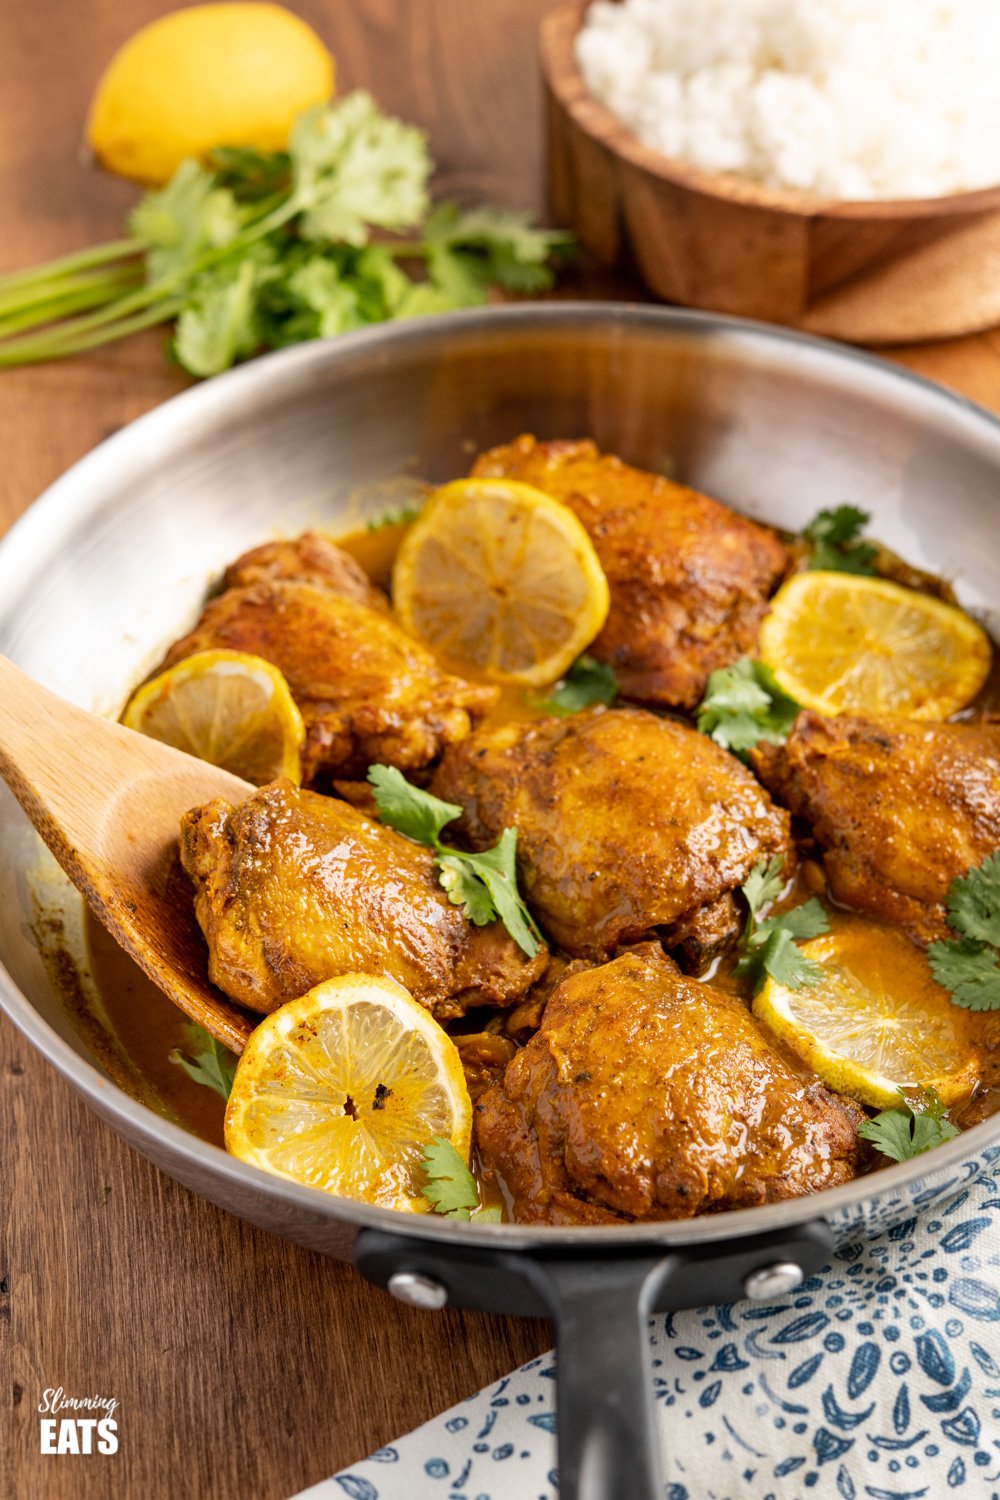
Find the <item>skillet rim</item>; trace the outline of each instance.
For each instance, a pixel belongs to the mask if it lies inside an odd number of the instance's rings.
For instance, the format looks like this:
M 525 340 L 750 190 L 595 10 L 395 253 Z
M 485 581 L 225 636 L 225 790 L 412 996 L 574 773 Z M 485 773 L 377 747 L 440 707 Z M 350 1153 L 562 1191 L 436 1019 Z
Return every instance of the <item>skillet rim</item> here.
M 893 406 L 902 394 L 951 417 L 995 447 L 1000 474 L 1000 419 L 970 399 L 870 353 L 795 330 L 725 315 L 615 301 L 566 301 L 487 307 L 369 328 L 266 355 L 168 399 L 99 444 L 51 484 L 0 539 L 0 600 L 22 557 L 31 558 L 39 541 L 60 536 L 60 521 L 83 514 L 100 494 L 91 481 L 153 454 L 174 431 L 192 438 L 192 416 L 198 429 L 207 430 L 249 392 L 299 380 L 313 365 L 350 364 L 354 356 L 404 344 L 436 344 L 443 334 L 465 336 L 547 326 L 650 330 L 706 338 L 746 340 L 766 353 L 784 345 L 836 370 L 854 368 Z M 295 1213 L 295 1225 L 305 1218 L 442 1243 L 510 1249 L 599 1248 L 605 1251 L 714 1244 L 779 1231 L 822 1218 L 835 1226 L 840 1212 L 853 1209 L 867 1219 L 881 1202 L 974 1161 L 991 1145 L 1000 1154 L 1000 1112 L 927 1154 L 862 1177 L 840 1187 L 768 1205 L 677 1220 L 618 1226 L 544 1226 L 459 1224 L 437 1215 L 404 1215 L 320 1192 L 245 1164 L 135 1100 L 66 1042 L 41 1016 L 0 962 L 0 1006 L 18 1029 L 116 1132 L 171 1173 L 166 1157 L 179 1157 L 189 1174 L 260 1196 Z M 850 1239 L 875 1231 L 862 1224 L 847 1230 Z M 0 608 L 0 633 L 7 616 Z

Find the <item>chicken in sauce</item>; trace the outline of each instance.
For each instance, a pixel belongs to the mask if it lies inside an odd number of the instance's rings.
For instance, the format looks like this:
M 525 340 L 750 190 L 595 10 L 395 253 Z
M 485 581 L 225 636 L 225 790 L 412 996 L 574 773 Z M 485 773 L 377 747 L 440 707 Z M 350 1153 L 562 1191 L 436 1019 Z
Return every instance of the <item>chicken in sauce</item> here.
M 330 976 L 356 971 L 395 978 L 453 1034 L 473 1098 L 476 1160 L 481 1179 L 503 1189 L 509 1215 L 523 1223 L 594 1224 L 677 1218 L 792 1198 L 844 1183 L 873 1164 L 873 1150 L 858 1134 L 867 1112 L 795 1059 L 750 1009 L 751 992 L 740 980 L 755 923 L 749 883 L 767 870 L 793 907 L 819 889 L 829 905 L 869 914 L 923 944 L 946 936 L 949 883 L 1000 848 L 1000 730 L 987 722 L 917 723 L 901 717 L 799 713 L 790 731 L 738 758 L 691 722 L 712 673 L 752 657 L 771 596 L 802 555 L 774 532 L 710 498 L 578 441 L 540 442 L 526 436 L 479 456 L 472 473 L 531 483 L 571 509 L 588 531 L 610 584 L 611 610 L 590 654 L 614 669 L 620 701 L 571 713 L 463 676 L 402 630 L 381 587 L 392 554 L 374 566 L 371 535 L 356 550 L 313 534 L 256 548 L 231 565 L 195 628 L 168 650 L 167 666 L 208 645 L 252 652 L 280 668 L 306 721 L 303 791 L 282 780 L 262 787 L 238 807 L 216 801 L 186 816 L 180 846 L 216 985 L 253 1012 L 268 1012 Z M 530 956 L 498 920 L 476 921 L 441 889 L 433 851 L 385 825 L 363 777 L 374 763 L 399 770 L 451 806 L 448 840 L 460 850 L 485 851 L 516 829 L 519 891 L 544 940 Z

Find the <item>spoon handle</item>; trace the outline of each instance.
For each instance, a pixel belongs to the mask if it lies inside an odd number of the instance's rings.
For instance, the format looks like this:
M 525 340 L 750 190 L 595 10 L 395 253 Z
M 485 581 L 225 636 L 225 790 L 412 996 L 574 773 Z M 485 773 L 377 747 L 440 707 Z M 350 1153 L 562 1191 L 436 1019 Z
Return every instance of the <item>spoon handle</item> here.
M 181 815 L 219 795 L 240 802 L 252 789 L 248 784 L 215 767 L 65 702 L 0 657 L 0 772 L 44 842 L 100 920 L 128 953 L 179 1007 L 226 1045 L 239 1052 L 253 1028 L 245 1016 L 211 985 L 206 974 L 204 944 L 193 917 L 191 893 L 178 869 L 177 844 Z

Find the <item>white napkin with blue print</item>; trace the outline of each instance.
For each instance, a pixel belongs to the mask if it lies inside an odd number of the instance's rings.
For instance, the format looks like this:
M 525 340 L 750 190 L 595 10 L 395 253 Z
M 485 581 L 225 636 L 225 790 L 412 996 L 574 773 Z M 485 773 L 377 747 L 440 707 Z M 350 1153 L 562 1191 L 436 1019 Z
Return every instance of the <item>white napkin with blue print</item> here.
M 1000 1500 L 1000 1149 L 983 1154 L 988 1169 L 942 1206 L 905 1221 L 877 1239 L 847 1245 L 795 1295 L 768 1307 L 745 1303 L 657 1317 L 651 1323 L 656 1401 L 666 1465 L 666 1500 L 948 1500 Z M 379 1452 L 301 1494 L 303 1500 L 557 1500 L 554 1357 L 543 1356 Z

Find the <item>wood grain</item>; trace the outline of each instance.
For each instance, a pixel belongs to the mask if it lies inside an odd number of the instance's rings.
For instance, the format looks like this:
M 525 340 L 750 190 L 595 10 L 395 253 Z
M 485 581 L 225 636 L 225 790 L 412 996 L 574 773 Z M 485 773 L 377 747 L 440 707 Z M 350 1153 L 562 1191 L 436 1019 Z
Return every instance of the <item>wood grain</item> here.
M 407 1430 L 546 1347 L 549 1330 L 540 1324 L 453 1313 L 423 1314 L 397 1305 L 346 1268 L 274 1239 L 199 1200 L 149 1166 L 99 1123 L 6 1021 L 0 1021 L 0 1495 L 11 1500 L 153 1500 L 176 1494 L 196 1500 L 280 1500 Z M 447 191 L 539 210 L 544 200 L 542 122 L 535 33 L 546 0 L 419 0 L 303 0 L 295 6 L 322 31 L 338 56 L 342 87 L 367 84 L 385 105 L 427 126 Z M 132 190 L 81 165 L 77 154 L 86 104 L 103 62 L 133 28 L 171 7 L 148 0 L 46 0 L 43 5 L 0 6 L 0 266 L 16 267 L 117 234 Z M 162 337 L 155 333 L 72 364 L 0 374 L 0 530 L 11 524 L 47 483 L 103 438 L 184 385 L 161 357 Z M 108 1459 L 40 1456 L 37 1405 L 44 1388 L 61 1385 L 69 1392 L 113 1394 L 121 1403 L 122 1452 Z M 993 335 L 900 353 L 902 361 L 1000 409 L 1000 338 Z M 581 295 L 635 294 L 632 282 L 591 273 L 567 288 Z

